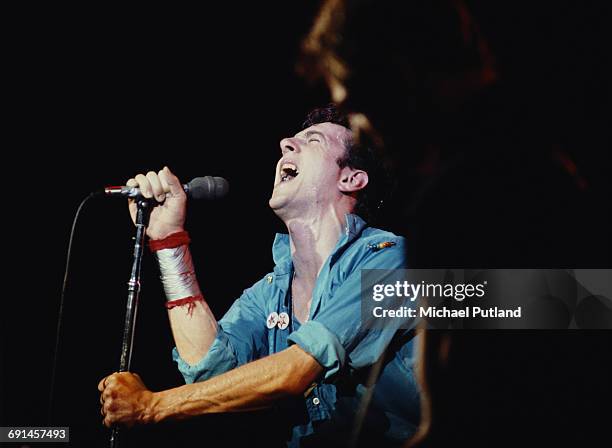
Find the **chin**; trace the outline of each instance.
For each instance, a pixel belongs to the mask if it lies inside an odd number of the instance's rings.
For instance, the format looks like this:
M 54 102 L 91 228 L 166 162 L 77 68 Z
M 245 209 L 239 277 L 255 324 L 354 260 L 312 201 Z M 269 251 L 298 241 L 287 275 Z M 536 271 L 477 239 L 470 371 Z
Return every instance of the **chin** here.
M 274 195 L 269 199 L 268 204 L 271 209 L 276 212 L 277 210 L 281 209 L 286 201 L 281 198 L 275 197 Z

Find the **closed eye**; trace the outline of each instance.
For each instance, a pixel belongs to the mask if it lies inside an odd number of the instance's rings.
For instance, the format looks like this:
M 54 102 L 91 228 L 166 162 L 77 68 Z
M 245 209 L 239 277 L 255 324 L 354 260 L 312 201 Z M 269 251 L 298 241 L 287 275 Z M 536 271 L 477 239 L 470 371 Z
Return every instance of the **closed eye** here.
M 308 143 L 314 142 L 319 143 L 326 140 L 325 139 L 324 135 L 320 133 L 321 132 L 314 130 L 313 130 L 306 132 L 305 136 Z

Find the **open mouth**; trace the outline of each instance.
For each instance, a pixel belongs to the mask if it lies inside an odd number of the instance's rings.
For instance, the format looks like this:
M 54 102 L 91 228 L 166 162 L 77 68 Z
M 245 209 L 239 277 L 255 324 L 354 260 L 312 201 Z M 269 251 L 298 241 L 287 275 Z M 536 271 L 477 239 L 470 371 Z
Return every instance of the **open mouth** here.
M 281 167 L 281 171 L 280 176 L 281 182 L 287 182 L 292 180 L 299 175 L 299 171 L 296 165 L 290 162 L 285 162 Z

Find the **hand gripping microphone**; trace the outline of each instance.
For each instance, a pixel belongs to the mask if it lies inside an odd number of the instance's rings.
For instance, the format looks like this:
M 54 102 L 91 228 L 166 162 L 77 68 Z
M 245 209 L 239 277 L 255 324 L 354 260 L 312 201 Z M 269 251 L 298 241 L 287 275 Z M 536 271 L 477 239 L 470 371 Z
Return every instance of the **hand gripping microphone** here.
M 225 196 L 229 190 L 229 184 L 227 180 L 221 177 L 206 176 L 195 178 L 188 183 L 183 185 L 183 189 L 189 198 L 194 199 L 216 200 Z M 142 197 L 139 187 L 119 186 L 110 186 L 104 188 L 104 194 L 110 196 L 120 196 L 130 198 L 137 198 Z

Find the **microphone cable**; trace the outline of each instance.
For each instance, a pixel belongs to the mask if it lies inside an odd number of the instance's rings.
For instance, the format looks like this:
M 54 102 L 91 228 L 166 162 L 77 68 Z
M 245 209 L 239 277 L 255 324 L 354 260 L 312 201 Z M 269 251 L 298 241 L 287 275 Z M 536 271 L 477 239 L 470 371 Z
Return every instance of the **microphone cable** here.
M 63 282 L 61 291 L 57 323 L 55 346 L 52 363 L 51 379 L 47 420 L 49 427 L 52 423 L 52 418 L 54 399 L 54 392 L 56 379 L 58 355 L 59 351 L 62 321 L 63 315 L 65 296 L 67 285 L 72 247 L 75 230 L 78 218 L 83 207 L 88 200 L 98 195 L 98 192 L 93 192 L 83 199 L 78 207 L 72 224 L 67 252 Z

